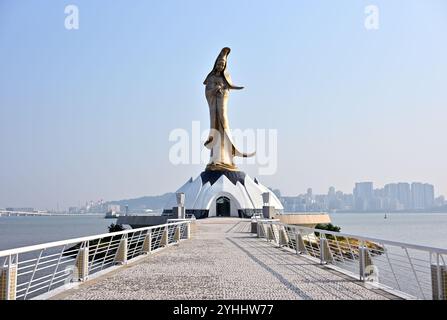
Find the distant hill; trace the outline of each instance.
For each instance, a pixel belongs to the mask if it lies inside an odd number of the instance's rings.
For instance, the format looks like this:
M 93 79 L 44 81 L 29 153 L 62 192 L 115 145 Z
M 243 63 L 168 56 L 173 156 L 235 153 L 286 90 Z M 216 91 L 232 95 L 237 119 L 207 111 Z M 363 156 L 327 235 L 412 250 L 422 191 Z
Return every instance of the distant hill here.
M 173 193 L 167 193 L 157 196 L 146 196 L 138 198 L 113 201 L 106 202 L 106 205 L 111 204 L 115 204 L 119 205 L 123 207 L 128 204 L 130 210 L 139 210 L 150 209 L 155 211 L 163 209 L 167 202 L 170 197 L 173 196 Z

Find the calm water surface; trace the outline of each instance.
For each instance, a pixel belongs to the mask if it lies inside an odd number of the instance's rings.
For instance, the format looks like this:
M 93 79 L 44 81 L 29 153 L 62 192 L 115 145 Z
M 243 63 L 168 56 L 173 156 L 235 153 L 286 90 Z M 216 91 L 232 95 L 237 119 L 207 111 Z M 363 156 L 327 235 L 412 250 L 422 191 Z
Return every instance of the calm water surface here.
M 0 250 L 19 247 L 48 242 L 98 234 L 107 233 L 109 224 L 116 222 L 116 219 L 105 219 L 103 214 L 95 216 L 62 216 L 18 217 L 0 217 Z
M 349 233 L 357 235 L 361 235 L 390 240 L 443 248 L 447 248 L 447 213 L 388 213 L 386 220 L 383 213 L 336 213 L 330 215 L 333 224 L 341 226 L 341 232 Z
M 341 232 L 367 236 L 397 241 L 438 247 L 447 248 L 447 214 L 437 213 L 389 213 L 386 220 L 383 213 L 337 213 L 330 215 L 333 223 L 342 227 Z M 116 219 L 104 219 L 103 215 L 96 216 L 77 216 L 29 217 L 0 217 L 0 250 L 84 236 L 106 233 L 109 225 L 116 222 Z

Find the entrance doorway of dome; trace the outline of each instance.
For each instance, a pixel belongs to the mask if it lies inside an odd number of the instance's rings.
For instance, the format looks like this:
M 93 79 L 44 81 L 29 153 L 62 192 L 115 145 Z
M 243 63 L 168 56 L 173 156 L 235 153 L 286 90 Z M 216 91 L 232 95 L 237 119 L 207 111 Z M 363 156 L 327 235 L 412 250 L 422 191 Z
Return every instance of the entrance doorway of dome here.
M 230 217 L 231 215 L 231 209 L 230 200 L 228 197 L 222 196 L 223 197 L 219 197 L 216 201 L 216 216 L 219 217 Z

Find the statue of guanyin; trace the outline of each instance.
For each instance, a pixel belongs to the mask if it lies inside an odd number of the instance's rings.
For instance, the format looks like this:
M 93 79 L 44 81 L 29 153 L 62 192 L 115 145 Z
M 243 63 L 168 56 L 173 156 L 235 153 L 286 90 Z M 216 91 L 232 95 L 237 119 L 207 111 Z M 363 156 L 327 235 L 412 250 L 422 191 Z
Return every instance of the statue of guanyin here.
M 206 169 L 209 170 L 230 170 L 234 171 L 238 170 L 233 160 L 234 156 L 245 157 L 249 157 L 254 156 L 255 152 L 249 154 L 240 152 L 236 147 L 231 137 L 227 114 L 227 108 L 230 89 L 240 90 L 244 87 L 235 86 L 232 82 L 229 74 L 227 71 L 227 57 L 231 50 L 226 46 L 221 51 L 215 62 L 213 70 L 209 73 L 204 82 L 205 87 L 205 95 L 209 106 L 210 118 L 210 133 L 208 138 L 204 144 L 207 148 L 211 150 L 210 161 Z

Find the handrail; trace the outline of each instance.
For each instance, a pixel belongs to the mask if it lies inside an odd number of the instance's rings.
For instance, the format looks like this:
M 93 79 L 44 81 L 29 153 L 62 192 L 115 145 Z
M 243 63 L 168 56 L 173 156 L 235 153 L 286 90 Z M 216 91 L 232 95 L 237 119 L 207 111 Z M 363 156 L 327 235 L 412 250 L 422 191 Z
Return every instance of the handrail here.
M 164 224 L 76 238 L 11 249 L 0 251 L 0 299 L 27 299 L 47 297 L 53 295 L 55 289 L 62 290 L 68 289 L 73 282 L 86 281 L 89 277 L 113 270 L 112 267 L 128 263 L 139 256 L 146 255 L 161 250 L 191 237 L 191 220 L 171 221 Z
M 106 237 L 115 236 L 132 233 L 140 231 L 155 229 L 169 225 L 170 226 L 183 224 L 185 222 L 177 222 L 173 223 L 169 223 L 147 227 L 143 227 L 134 229 L 130 229 L 111 233 L 106 233 L 102 234 L 69 239 L 51 242 L 35 245 L 27 246 L 0 251 L 0 257 L 3 257 L 15 254 L 23 253 L 37 250 L 50 248 L 68 244 L 87 241 L 94 240 Z
M 447 249 L 413 244 L 362 236 L 282 223 L 271 219 L 257 219 L 258 226 L 257 231 L 258 237 L 265 238 L 279 247 L 284 247 L 294 250 L 296 254 L 307 256 L 312 259 L 318 259 L 323 264 L 354 277 L 358 277 L 368 285 L 388 291 L 395 295 L 408 299 L 420 298 L 424 299 L 447 300 L 447 289 L 443 279 L 447 278 Z
M 442 254 L 447 254 L 447 249 L 436 247 L 427 246 L 395 241 L 391 240 L 381 239 L 372 237 L 355 235 L 356 234 L 343 233 L 332 231 L 301 226 L 284 224 L 278 221 L 270 221 L 266 218 L 265 221 L 260 221 L 270 224 L 278 224 L 285 225 L 291 228 L 297 228 L 302 230 L 306 230 L 314 232 L 319 232 L 336 236 L 354 238 L 365 241 L 377 242 L 385 244 L 396 246 L 400 246 L 423 251 L 428 251 L 437 253 Z

